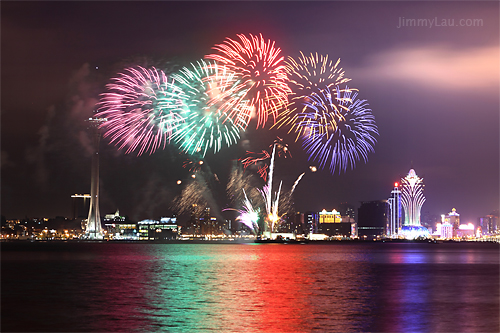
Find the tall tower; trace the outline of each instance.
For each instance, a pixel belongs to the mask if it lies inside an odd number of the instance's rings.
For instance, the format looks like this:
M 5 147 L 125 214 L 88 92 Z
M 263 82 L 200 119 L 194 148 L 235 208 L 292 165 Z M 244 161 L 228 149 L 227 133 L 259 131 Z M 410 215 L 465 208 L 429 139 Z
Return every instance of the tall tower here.
M 423 183 L 423 178 L 419 178 L 416 174 L 415 169 L 411 169 L 406 177 L 401 179 L 402 187 L 402 193 L 401 197 L 402 205 L 404 209 L 405 214 L 404 226 L 421 226 L 420 222 L 421 208 L 425 200 L 423 193 L 424 184 Z
M 400 232 L 401 228 L 402 215 L 401 208 L 401 192 L 399 188 L 399 184 L 397 182 L 394 184 L 394 188 L 391 192 L 391 196 L 388 200 L 390 211 L 389 221 L 387 229 L 387 236 L 394 237 L 398 236 Z
M 89 239 L 102 239 L 103 235 L 99 207 L 99 148 L 100 136 L 99 125 L 108 119 L 102 118 L 89 118 L 90 128 L 92 140 L 94 150 L 92 155 L 91 176 L 91 194 L 89 212 L 87 222 L 85 229 L 85 236 Z

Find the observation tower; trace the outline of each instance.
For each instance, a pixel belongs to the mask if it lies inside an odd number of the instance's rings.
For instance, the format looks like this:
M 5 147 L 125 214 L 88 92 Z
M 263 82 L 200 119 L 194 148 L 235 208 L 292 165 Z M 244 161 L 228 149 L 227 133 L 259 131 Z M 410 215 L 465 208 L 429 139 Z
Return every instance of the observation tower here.
M 91 173 L 91 184 L 90 203 L 89 212 L 84 234 L 85 234 L 85 238 L 94 240 L 103 239 L 103 234 L 99 209 L 99 152 L 100 134 L 99 125 L 103 122 L 108 120 L 105 118 L 89 118 L 88 121 L 90 125 L 89 127 L 91 134 L 93 146 Z

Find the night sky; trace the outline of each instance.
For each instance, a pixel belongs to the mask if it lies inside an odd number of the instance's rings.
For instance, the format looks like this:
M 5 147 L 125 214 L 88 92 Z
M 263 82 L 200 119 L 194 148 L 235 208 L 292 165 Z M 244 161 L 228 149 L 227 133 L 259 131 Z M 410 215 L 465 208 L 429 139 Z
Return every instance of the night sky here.
M 326 169 L 314 173 L 308 172 L 309 162 L 299 143 L 282 131 L 249 128 L 238 145 L 207 156 L 205 165 L 221 180 L 214 188 L 214 197 L 221 209 L 228 203 L 224 196 L 225 185 L 232 163 L 248 148 L 257 151 L 268 147 L 278 135 L 287 141 L 294 157 L 277 161 L 275 176 L 289 188 L 301 172 L 307 172 L 295 191 L 295 206 L 298 211 L 332 209 L 346 201 L 358 207 L 360 201 L 388 199 L 394 182 L 413 168 L 424 180 L 426 201 L 421 211 L 440 216 L 456 208 L 463 222 L 473 222 L 499 208 L 499 2 L 136 2 L 9 2 L 1 1 L 1 211 L 6 218 L 71 216 L 71 194 L 90 192 L 90 141 L 85 120 L 90 117 L 107 81 L 125 66 L 138 64 L 174 69 L 200 59 L 211 51 L 212 46 L 241 33 L 263 34 L 264 38 L 274 40 L 285 56 L 314 52 L 340 59 L 351 87 L 359 88 L 359 96 L 367 100 L 375 116 L 380 134 L 375 150 L 366 164 L 358 162 L 356 169 L 333 175 Z M 101 215 L 113 213 L 117 210 L 133 219 L 156 218 L 170 214 L 170 204 L 183 187 L 176 184 L 176 179 L 190 180 L 188 171 L 182 168 L 183 159 L 172 146 L 149 155 L 124 154 L 104 139 L 101 143 Z M 440 26 L 398 27 L 402 18 L 436 19 Z M 460 19 L 481 19 L 483 26 L 460 26 Z M 441 24 L 443 19 L 456 25 L 447 28 Z

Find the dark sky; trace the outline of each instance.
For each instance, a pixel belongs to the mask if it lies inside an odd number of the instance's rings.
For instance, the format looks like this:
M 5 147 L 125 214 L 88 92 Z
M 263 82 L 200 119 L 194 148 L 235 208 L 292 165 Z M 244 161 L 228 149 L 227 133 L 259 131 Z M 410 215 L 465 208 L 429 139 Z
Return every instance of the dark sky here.
M 367 164 L 360 162 L 355 170 L 333 175 L 327 170 L 306 174 L 296 189 L 295 200 L 297 210 L 332 210 L 341 202 L 349 202 L 356 206 L 362 201 L 388 199 L 393 184 L 413 167 L 426 184 L 423 212 L 442 215 L 456 208 L 463 222 L 471 222 L 499 208 L 499 2 L 157 2 L 9 2 L 1 1 L 1 209 L 6 218 L 71 216 L 71 194 L 90 192 L 90 167 L 89 138 L 85 121 L 92 113 L 106 82 L 125 65 L 136 64 L 175 67 L 199 60 L 226 37 L 236 38 L 236 34 L 260 33 L 276 42 L 285 56 L 316 52 L 339 58 L 352 87 L 358 88 L 363 99 L 367 99 L 376 118 L 380 136 Z M 101 146 L 101 214 L 112 213 L 117 209 L 135 219 L 154 218 L 169 214 L 170 202 L 181 191 L 175 180 L 189 177 L 178 154 L 170 147 L 150 155 L 125 155 L 104 140 Z M 275 176 L 288 186 L 312 164 L 294 138 L 285 136 L 294 158 L 277 161 Z M 217 191 L 223 192 L 232 161 L 241 154 L 242 147 L 235 146 L 207 157 L 206 166 L 220 177 Z M 267 129 L 251 129 L 243 136 L 254 150 L 266 148 L 280 132 Z M 439 26 L 398 27 L 402 18 L 437 20 Z M 468 19 L 480 19 L 479 26 L 460 26 Z M 444 26 L 442 21 L 452 22 L 455 26 Z M 220 207 L 226 204 L 218 193 Z

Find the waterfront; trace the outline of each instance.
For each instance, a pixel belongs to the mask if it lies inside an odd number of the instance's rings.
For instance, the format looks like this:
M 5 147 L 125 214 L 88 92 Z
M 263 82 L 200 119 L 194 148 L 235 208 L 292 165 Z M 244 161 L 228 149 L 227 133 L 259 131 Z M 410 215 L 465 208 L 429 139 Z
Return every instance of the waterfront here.
M 499 332 L 499 245 L 491 243 L 393 243 L 273 244 L 181 244 L 20 242 L 2 244 L 2 331 L 160 331 L 183 332 L 219 331 L 230 332 L 351 332 L 355 331 L 372 332 Z

